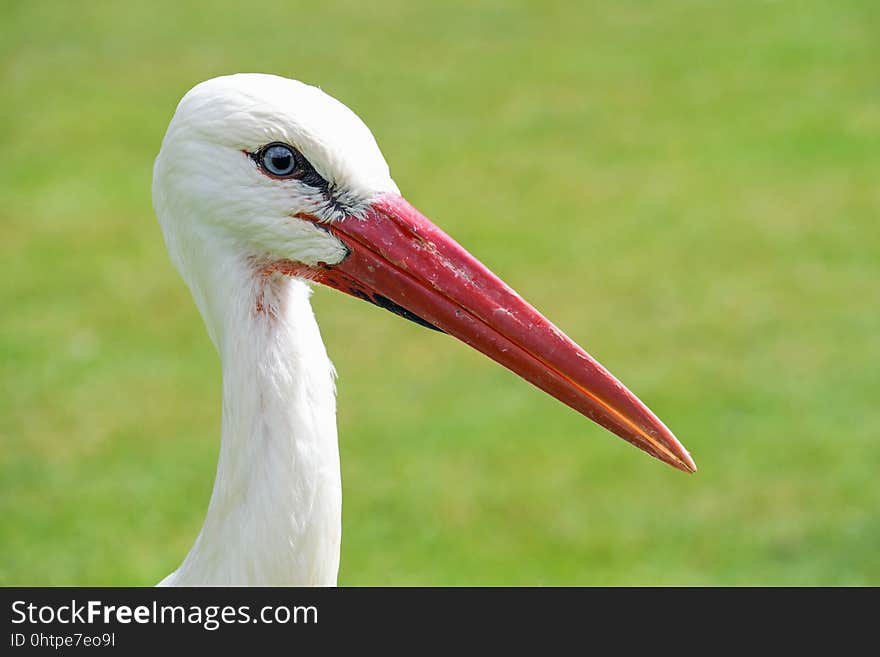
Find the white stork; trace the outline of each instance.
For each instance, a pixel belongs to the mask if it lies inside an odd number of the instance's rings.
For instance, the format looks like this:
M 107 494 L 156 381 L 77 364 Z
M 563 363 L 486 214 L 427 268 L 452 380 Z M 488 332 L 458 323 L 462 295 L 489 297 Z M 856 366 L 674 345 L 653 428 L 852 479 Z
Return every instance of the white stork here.
M 309 303 L 311 280 L 374 303 L 419 324 L 453 335 L 651 455 L 688 473 L 696 469 L 686 450 L 656 416 L 604 368 L 401 196 L 370 130 L 348 107 L 313 86 L 271 75 L 239 74 L 208 80 L 191 89 L 179 103 L 155 162 L 152 197 L 170 257 L 191 291 L 222 362 L 223 387 L 221 448 L 212 495 L 202 530 L 182 564 L 161 585 L 335 585 L 340 555 L 341 487 L 335 412 L 334 374 Z

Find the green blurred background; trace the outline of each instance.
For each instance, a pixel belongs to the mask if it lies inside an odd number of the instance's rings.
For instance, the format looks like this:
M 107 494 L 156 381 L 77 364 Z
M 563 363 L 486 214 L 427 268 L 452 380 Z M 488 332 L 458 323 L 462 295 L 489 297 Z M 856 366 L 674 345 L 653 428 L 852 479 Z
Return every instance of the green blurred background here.
M 144 585 L 154 583 L 178 566 L 199 530 L 211 491 L 220 435 L 220 369 L 196 309 L 167 257 L 150 201 L 151 165 L 177 100 L 197 81 L 234 71 L 267 71 L 315 83 L 350 106 L 372 127 L 403 193 L 603 362 L 657 412 L 692 451 L 701 471 L 690 477 L 650 459 L 464 346 L 327 289 L 313 299 L 339 379 L 339 418 L 344 488 L 341 584 L 476 584 L 731 585 L 880 584 L 880 405 L 880 216 L 880 3 L 785 1 L 457 2 L 438 6 L 405 2 L 175 2 L 4 2 L 0 8 L 0 147 L 0 585 Z

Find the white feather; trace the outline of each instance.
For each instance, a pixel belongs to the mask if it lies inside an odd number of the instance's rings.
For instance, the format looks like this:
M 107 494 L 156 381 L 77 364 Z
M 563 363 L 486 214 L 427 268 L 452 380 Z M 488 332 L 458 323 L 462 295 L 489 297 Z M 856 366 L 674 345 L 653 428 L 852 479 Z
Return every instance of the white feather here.
M 310 264 L 340 262 L 346 248 L 321 228 L 293 216 L 299 212 L 324 212 L 327 220 L 335 218 L 314 189 L 295 180 L 276 181 L 262 174 L 246 154 L 274 141 L 287 142 L 299 149 L 354 214 L 380 193 L 398 190 L 371 132 L 352 111 L 317 88 L 274 76 L 241 73 L 199 83 L 182 99 L 171 122 L 155 164 L 153 188 L 154 204 L 171 259 L 190 288 L 223 364 L 223 414 L 220 456 L 211 500 L 202 530 L 180 567 L 162 581 L 161 585 L 335 585 L 340 549 L 341 496 L 333 372 L 308 301 L 309 288 L 303 281 L 261 271 L 261 263 L 282 258 Z

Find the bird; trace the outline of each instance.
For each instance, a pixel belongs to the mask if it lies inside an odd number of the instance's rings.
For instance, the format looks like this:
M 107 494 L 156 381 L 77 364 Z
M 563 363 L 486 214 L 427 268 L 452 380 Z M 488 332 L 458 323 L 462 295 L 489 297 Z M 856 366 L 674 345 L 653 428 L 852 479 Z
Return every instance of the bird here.
M 374 304 L 419 325 L 455 337 L 655 458 L 688 473 L 696 471 L 694 461 L 668 428 L 612 374 L 404 198 L 370 129 L 350 108 L 315 86 L 281 76 L 240 72 L 199 82 L 182 97 L 168 126 L 153 168 L 152 200 L 169 257 L 189 289 L 222 364 L 222 420 L 219 456 L 213 489 L 202 528 L 178 569 L 159 582 L 159 586 L 336 586 L 340 558 L 341 526 L 341 480 L 336 417 L 335 374 L 309 301 L 313 289 L 321 284 Z

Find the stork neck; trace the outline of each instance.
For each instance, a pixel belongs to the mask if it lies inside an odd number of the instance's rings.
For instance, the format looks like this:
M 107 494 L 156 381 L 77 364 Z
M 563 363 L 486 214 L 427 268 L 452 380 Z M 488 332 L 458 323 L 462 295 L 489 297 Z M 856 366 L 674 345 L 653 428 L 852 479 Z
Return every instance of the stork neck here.
M 235 282 L 215 288 L 220 296 L 208 299 L 212 312 L 199 303 L 222 360 L 223 380 L 222 438 L 216 477 L 208 512 L 199 537 L 180 568 L 163 583 L 182 585 L 335 585 L 339 558 L 341 510 L 341 490 L 335 416 L 334 375 L 308 300 L 310 290 L 304 282 L 274 274 L 266 276 L 244 266 L 246 273 Z M 222 320 L 222 326 L 209 326 L 213 317 Z

